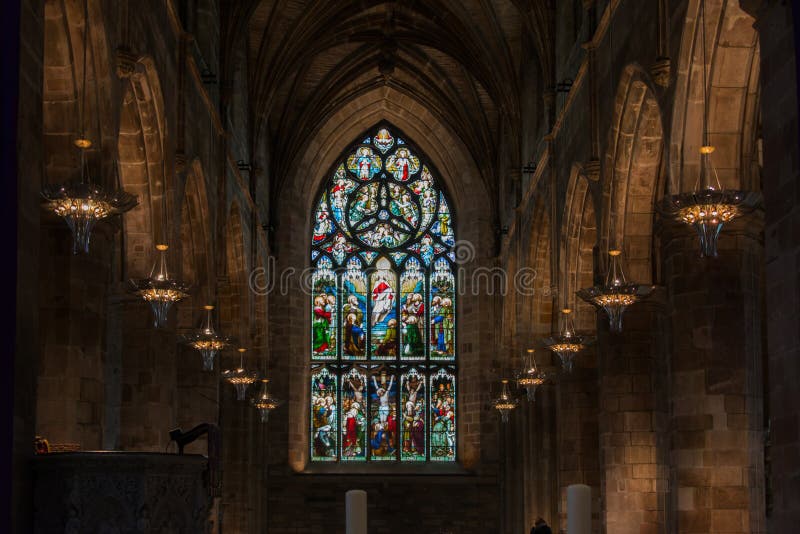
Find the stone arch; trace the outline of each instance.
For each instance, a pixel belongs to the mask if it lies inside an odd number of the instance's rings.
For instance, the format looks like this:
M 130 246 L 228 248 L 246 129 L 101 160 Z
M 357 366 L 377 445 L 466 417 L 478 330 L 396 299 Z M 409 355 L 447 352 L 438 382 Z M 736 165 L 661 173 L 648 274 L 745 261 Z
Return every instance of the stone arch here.
M 250 319 L 248 277 L 247 269 L 248 264 L 245 246 L 242 215 L 238 203 L 234 201 L 230 206 L 225 227 L 225 266 L 227 275 L 224 285 L 219 289 L 220 307 L 220 321 L 228 334 L 236 337 L 240 344 L 247 347 L 250 334 Z
M 596 315 L 594 307 L 576 296 L 576 291 L 594 285 L 595 269 L 595 258 L 597 246 L 597 220 L 593 197 L 589 188 L 589 181 L 580 165 L 574 164 L 567 188 L 560 243 L 561 251 L 561 279 L 559 285 L 561 293 L 558 304 L 560 308 L 567 307 L 574 310 L 573 319 L 576 329 L 584 331 L 593 331 L 596 327 Z
M 663 132 L 660 110 L 655 94 L 647 76 L 638 66 L 630 65 L 624 70 L 615 101 L 615 111 L 609 136 L 603 185 L 603 215 L 600 254 L 605 263 L 605 254 L 609 248 L 622 247 L 629 278 L 644 283 L 653 281 L 653 239 L 654 203 L 663 195 L 662 174 L 662 161 L 664 149 Z
M 63 0 L 45 0 L 44 7 L 43 106 L 46 179 L 51 183 L 75 179 L 80 171 L 80 151 L 72 144 L 80 129 L 80 110 L 82 106 L 85 15 L 83 2 Z M 90 25 L 87 37 L 89 45 L 86 51 L 86 77 L 84 122 L 85 134 L 94 144 L 87 152 L 90 163 L 94 163 L 91 178 L 102 183 L 105 177 L 114 173 L 100 172 L 102 166 L 110 160 L 113 153 L 113 120 L 110 120 L 111 98 L 111 78 L 107 40 L 101 2 L 97 0 L 88 0 L 88 8 Z M 94 161 L 96 153 L 104 155 L 99 165 Z
M 704 66 L 708 101 L 708 127 L 710 143 L 717 148 L 712 156 L 722 187 L 761 190 L 758 151 L 759 124 L 760 120 L 759 91 L 760 58 L 758 34 L 753 27 L 755 20 L 741 8 L 740 2 L 731 0 L 705 0 L 705 63 L 703 57 L 701 0 L 690 0 L 684 25 L 678 62 L 670 151 L 671 194 L 693 190 L 699 173 L 699 150 L 702 140 L 704 106 L 703 79 Z
M 531 336 L 539 337 L 547 335 L 551 332 L 553 324 L 553 278 L 551 257 L 552 251 L 551 219 L 548 199 L 550 193 L 546 190 L 535 199 L 533 218 L 533 232 L 529 246 L 526 264 L 533 269 L 534 276 L 533 293 L 531 300 L 531 313 L 528 319 L 531 325 Z M 544 351 L 537 356 L 537 361 L 548 356 Z
M 184 192 L 181 210 L 181 224 L 182 274 L 184 281 L 198 287 L 202 287 L 211 284 L 213 280 L 213 263 L 212 244 L 208 200 L 204 173 L 200 161 L 196 158 L 189 166 L 184 187 Z
M 124 87 L 121 107 L 118 144 L 120 177 L 122 187 L 139 198 L 139 205 L 125 215 L 123 226 L 125 262 L 130 277 L 147 276 L 156 240 L 167 240 L 165 218 L 163 194 L 166 190 L 165 178 L 166 122 L 163 99 L 159 78 L 153 60 L 148 57 L 141 57 L 135 64 Z
M 309 214 L 329 168 L 356 136 L 382 121 L 390 122 L 412 139 L 436 166 L 442 183 L 449 194 L 451 209 L 458 214 L 455 224 L 458 237 L 471 244 L 470 261 L 458 266 L 469 281 L 475 268 L 487 266 L 495 260 L 489 258 L 495 244 L 492 228 L 492 206 L 485 200 L 489 194 L 480 170 L 465 145 L 441 119 L 423 105 L 389 87 L 361 95 L 357 102 L 345 106 L 322 122 L 301 153 L 295 154 L 273 197 L 282 199 L 272 212 L 275 226 L 274 254 L 277 262 L 270 269 L 282 274 L 291 271 L 295 275 L 287 278 L 286 292 L 281 288 L 279 308 L 283 312 L 271 314 L 270 328 L 275 335 L 280 335 L 282 342 L 271 347 L 277 381 L 284 380 L 275 384 L 276 393 L 291 398 L 286 410 L 288 431 L 285 435 L 289 465 L 298 472 L 306 468 L 308 435 L 305 401 L 308 392 L 306 355 L 311 349 L 305 318 L 310 317 L 310 302 L 299 282 L 300 271 L 309 264 L 311 231 Z M 463 399 L 462 412 L 472 414 L 472 420 L 460 427 L 458 456 L 465 467 L 476 465 L 480 460 L 480 421 L 483 416 L 482 403 L 488 399 L 488 390 L 482 387 L 479 359 L 494 353 L 496 339 L 494 330 L 486 327 L 485 316 L 498 314 L 489 302 L 467 292 L 457 304 L 460 324 L 460 391 L 483 392 Z

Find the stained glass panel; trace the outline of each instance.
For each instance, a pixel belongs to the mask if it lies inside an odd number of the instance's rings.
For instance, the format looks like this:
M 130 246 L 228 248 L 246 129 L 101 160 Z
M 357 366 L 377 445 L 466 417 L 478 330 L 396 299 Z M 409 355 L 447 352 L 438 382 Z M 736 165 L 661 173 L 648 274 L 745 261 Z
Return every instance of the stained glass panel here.
M 408 148 L 402 147 L 397 149 L 395 153 L 388 157 L 386 164 L 386 170 L 391 173 L 395 180 L 403 182 L 407 181 L 410 177 L 418 172 L 420 167 L 420 162 L 418 157 L 412 154 Z
M 431 377 L 430 398 L 430 419 L 431 423 L 430 440 L 430 450 L 431 460 L 442 461 L 455 461 L 456 447 L 455 437 L 456 429 L 456 388 L 455 377 L 448 369 L 442 368 Z
M 426 396 L 427 392 L 425 388 L 426 378 L 424 372 L 419 372 L 416 368 L 413 368 L 401 375 L 402 444 L 401 453 L 401 460 L 422 461 L 426 460 L 426 426 L 425 422 L 426 416 Z
M 364 181 L 370 180 L 374 175 L 380 172 L 382 163 L 381 158 L 373 150 L 368 147 L 362 146 L 347 159 L 347 168 L 361 180 Z
M 361 269 L 361 262 L 356 258 L 351 258 L 348 263 L 346 271 L 342 274 L 341 283 L 341 306 L 342 330 L 341 334 L 342 358 L 349 360 L 366 358 L 366 346 L 365 319 L 367 311 L 366 304 L 366 295 L 367 285 L 366 276 Z
M 337 291 L 336 276 L 332 269 L 332 261 L 326 256 L 322 256 L 317 263 L 312 279 L 312 359 L 317 360 L 331 360 L 336 358 L 337 354 L 336 329 L 337 319 Z
M 310 455 L 312 461 L 369 462 L 454 461 L 456 456 L 455 321 L 456 283 L 453 268 L 455 237 L 451 210 L 430 162 L 423 159 L 414 146 L 387 125 L 367 131 L 340 157 L 313 211 L 311 246 L 312 273 L 310 346 L 311 376 L 310 419 Z
M 427 324 L 425 312 L 425 284 L 419 261 L 415 258 L 409 258 L 405 264 L 406 268 L 401 277 L 401 290 L 400 311 L 402 324 L 401 329 L 401 358 L 408 360 L 420 360 L 425 358 L 425 343 L 427 331 Z
M 366 416 L 367 400 L 365 393 L 368 387 L 365 371 L 359 367 L 353 367 L 344 375 L 342 383 L 342 452 L 341 457 L 343 461 L 365 461 L 367 456 L 367 420 Z
M 371 291 L 370 314 L 370 352 L 372 360 L 394 360 L 397 356 L 397 315 L 396 310 L 397 278 L 387 258 L 380 258 L 376 265 L 377 269 L 372 273 L 370 283 Z
M 395 374 L 390 370 L 382 366 L 374 370 L 371 375 L 369 387 L 370 395 L 370 426 L 369 437 L 370 459 L 383 461 L 396 459 L 397 408 L 397 385 L 395 381 Z
M 337 395 L 338 391 L 336 374 L 327 367 L 321 367 L 312 370 L 311 385 L 311 459 L 319 461 L 336 461 L 338 452 L 338 436 Z
M 440 257 L 436 262 L 430 282 L 430 322 L 431 326 L 430 347 L 430 359 L 435 360 L 454 360 L 455 338 L 455 280 L 447 260 Z

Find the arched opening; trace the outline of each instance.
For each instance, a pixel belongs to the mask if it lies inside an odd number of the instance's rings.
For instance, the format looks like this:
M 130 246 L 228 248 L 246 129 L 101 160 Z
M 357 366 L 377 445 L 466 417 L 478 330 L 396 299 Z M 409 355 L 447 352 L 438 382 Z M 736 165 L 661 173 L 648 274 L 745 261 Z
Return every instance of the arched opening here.
M 655 95 L 649 86 L 643 73 L 635 66 L 629 66 L 624 71 L 615 102 L 615 118 L 612 124 L 606 161 L 606 175 L 603 187 L 604 218 L 600 246 L 600 255 L 605 263 L 608 248 L 622 248 L 629 278 L 645 284 L 656 279 L 653 274 L 653 242 L 654 204 L 663 194 L 662 178 L 663 132 L 659 107 Z
M 118 141 L 119 162 L 121 185 L 127 191 L 138 196 L 140 204 L 125 215 L 124 222 L 124 251 L 126 278 L 145 278 L 149 273 L 154 256 L 156 240 L 169 240 L 167 233 L 168 224 L 163 196 L 166 190 L 165 177 L 165 153 L 166 147 L 165 120 L 160 83 L 153 62 L 148 58 L 140 58 L 123 91 Z
M 700 161 L 699 151 L 702 141 L 704 114 L 706 115 L 710 143 L 715 146 L 713 161 L 723 188 L 761 191 L 760 161 L 758 141 L 760 134 L 759 80 L 760 72 L 758 33 L 753 26 L 754 18 L 742 9 L 739 2 L 720 0 L 691 0 L 688 6 L 679 56 L 672 131 L 670 164 L 672 193 L 691 191 L 696 187 Z M 705 18 L 705 32 L 701 22 Z

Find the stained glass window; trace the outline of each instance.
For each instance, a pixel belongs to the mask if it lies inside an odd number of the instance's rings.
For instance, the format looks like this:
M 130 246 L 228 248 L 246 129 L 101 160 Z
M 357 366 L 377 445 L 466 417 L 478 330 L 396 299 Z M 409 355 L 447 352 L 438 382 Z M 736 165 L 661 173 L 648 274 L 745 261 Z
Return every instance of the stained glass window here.
M 381 125 L 365 133 L 336 161 L 315 206 L 311 245 L 311 310 L 310 459 L 315 462 L 399 462 L 456 461 L 456 434 L 456 289 L 454 258 L 455 235 L 453 215 L 445 193 L 438 187 L 435 168 L 407 138 L 389 125 Z

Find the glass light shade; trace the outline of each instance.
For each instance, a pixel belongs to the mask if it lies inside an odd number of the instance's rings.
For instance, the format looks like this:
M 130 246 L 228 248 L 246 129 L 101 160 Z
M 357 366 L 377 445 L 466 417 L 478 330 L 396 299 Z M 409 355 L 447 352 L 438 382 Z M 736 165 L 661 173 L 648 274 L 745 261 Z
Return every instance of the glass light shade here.
M 501 416 L 501 420 L 503 423 L 507 423 L 509 419 L 509 413 L 517 407 L 518 401 L 511 396 L 508 385 L 508 380 L 504 379 L 501 381 L 502 387 L 500 395 L 492 401 L 493 408 L 499 412 Z
M 604 310 L 609 318 L 610 331 L 618 333 L 622 331 L 622 318 L 627 307 L 651 295 L 654 287 L 627 281 L 620 262 L 621 250 L 609 250 L 610 264 L 604 285 L 581 289 L 576 294 L 584 300 Z
M 533 349 L 528 349 L 525 361 L 525 368 L 518 373 L 517 382 L 518 387 L 526 389 L 528 402 L 534 402 L 536 389 L 545 382 L 545 374 L 538 369 L 535 360 Z
M 283 401 L 276 399 L 269 393 L 268 386 L 269 379 L 261 379 L 262 387 L 259 395 L 252 399 L 252 406 L 259 411 L 262 423 L 267 423 L 268 421 L 270 412 L 283 404 Z
M 168 271 L 166 253 L 169 247 L 164 244 L 160 244 L 155 246 L 159 255 L 147 279 L 130 280 L 131 290 L 151 305 L 154 317 L 154 324 L 157 328 L 166 325 L 169 311 L 173 304 L 188 296 L 188 287 L 180 282 L 171 279 Z
M 222 350 L 232 342 L 232 338 L 219 333 L 214 329 L 212 313 L 214 306 L 208 305 L 203 307 L 206 312 L 206 317 L 200 328 L 183 336 L 184 342 L 201 353 L 203 364 L 203 369 L 207 371 L 213 371 L 214 359 L 218 352 Z
M 713 164 L 711 155 L 715 150 L 714 146 L 706 145 L 700 148 L 700 173 L 697 187 L 694 191 L 675 195 L 668 195 L 656 206 L 659 213 L 663 216 L 693 227 L 697 233 L 699 240 L 701 257 L 718 257 L 717 246 L 719 235 L 725 224 L 753 209 L 759 199 L 756 193 L 722 188 L 715 168 Z
M 73 254 L 88 253 L 89 249 L 91 233 L 97 222 L 110 216 L 128 211 L 138 204 L 137 197 L 122 190 L 108 191 L 96 184 L 90 184 L 82 181 L 59 184 L 49 184 L 44 186 L 41 193 L 45 201 L 44 207 L 65 220 L 72 234 L 73 240 Z
M 559 333 L 544 339 L 545 348 L 555 353 L 559 358 L 562 364 L 562 368 L 568 373 L 573 371 L 574 367 L 574 358 L 577 353 L 586 348 L 587 344 L 594 340 L 593 338 L 579 334 L 575 331 L 572 319 L 572 309 L 566 308 L 561 311 L 561 326 Z
M 244 368 L 243 356 L 246 349 L 239 347 L 240 358 L 239 367 L 235 369 L 226 370 L 222 372 L 223 379 L 234 386 L 237 396 L 237 400 L 241 401 L 245 400 L 248 387 L 256 381 L 259 374 L 255 371 L 249 371 Z

